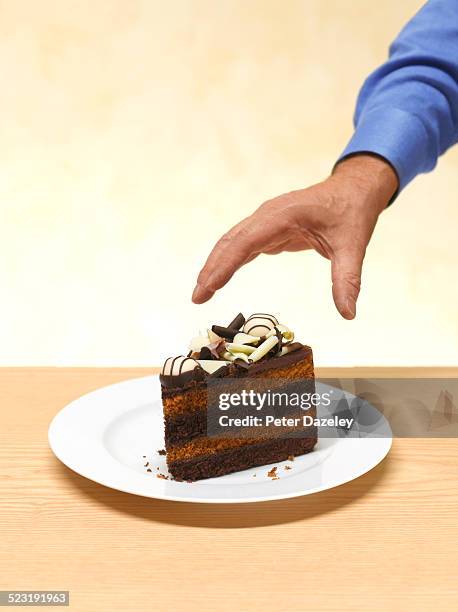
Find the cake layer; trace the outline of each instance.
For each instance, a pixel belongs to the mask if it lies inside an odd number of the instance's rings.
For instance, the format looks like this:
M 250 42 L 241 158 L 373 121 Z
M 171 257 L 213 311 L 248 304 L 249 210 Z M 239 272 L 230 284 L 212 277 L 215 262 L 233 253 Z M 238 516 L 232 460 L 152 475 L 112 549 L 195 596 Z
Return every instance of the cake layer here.
M 312 451 L 317 441 L 316 433 L 313 437 L 293 438 L 280 438 L 265 440 L 243 445 L 228 446 L 212 454 L 193 456 L 187 459 L 173 459 L 173 454 L 167 454 L 168 469 L 176 480 L 191 481 L 215 477 L 251 468 L 286 460 L 289 456 L 298 456 Z
M 210 398 L 207 394 L 207 389 L 201 388 L 187 391 L 181 395 L 183 405 L 189 405 L 190 409 L 186 410 L 171 410 L 167 412 L 164 407 L 165 419 L 165 443 L 167 449 L 175 444 L 179 444 L 198 436 L 209 434 L 218 430 L 218 418 L 223 414 L 217 405 L 211 405 L 211 401 L 219 391 L 223 392 L 232 389 L 226 382 L 226 388 L 222 383 L 221 388 L 211 390 Z M 259 379 L 259 389 L 250 378 L 250 388 L 261 393 L 267 391 L 265 382 L 269 382 L 269 390 L 278 393 L 315 393 L 315 383 L 314 378 L 296 378 L 294 372 L 290 378 L 283 377 L 268 379 Z M 269 410 L 276 416 L 294 416 L 309 414 L 298 406 L 293 407 L 281 407 L 276 410 Z M 300 373 L 300 367 L 295 367 L 296 373 Z M 239 416 L 239 414 L 234 414 L 234 408 L 230 416 Z M 178 396 L 172 399 L 175 404 L 178 400 Z M 164 399 L 164 406 L 167 406 L 168 399 Z
M 178 444 L 171 447 L 167 453 L 167 457 L 173 462 L 191 459 L 219 453 L 228 449 L 255 444 L 273 439 L 300 438 L 317 438 L 317 429 L 315 425 L 305 427 L 301 426 L 295 427 L 282 427 L 280 431 L 275 431 L 270 428 L 263 431 L 254 432 L 251 436 L 247 433 L 241 432 L 240 437 L 225 437 L 221 436 L 209 437 L 205 436 L 197 437 L 183 444 Z M 306 413 L 314 417 L 316 416 L 316 411 L 313 409 Z

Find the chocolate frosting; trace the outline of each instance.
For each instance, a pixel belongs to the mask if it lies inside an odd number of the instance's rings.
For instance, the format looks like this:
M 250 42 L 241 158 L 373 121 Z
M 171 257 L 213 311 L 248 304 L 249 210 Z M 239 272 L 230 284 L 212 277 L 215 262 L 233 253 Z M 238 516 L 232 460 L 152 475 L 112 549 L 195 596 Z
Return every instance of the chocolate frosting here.
M 230 364 L 222 367 L 212 374 L 207 373 L 200 367 L 188 372 L 183 373 L 176 376 L 168 376 L 161 374 L 159 378 L 162 386 L 168 388 L 180 389 L 189 387 L 193 384 L 200 383 L 212 378 L 222 378 L 229 375 L 249 377 L 250 375 L 274 368 L 278 368 L 287 366 L 299 361 L 311 352 L 311 348 L 298 342 L 295 342 L 289 345 L 290 352 L 283 355 L 273 356 L 252 364 L 248 364 L 242 360 L 237 360 Z
M 193 370 L 181 373 L 176 375 L 168 375 L 160 374 L 159 378 L 160 382 L 163 387 L 175 387 L 173 388 L 187 387 L 190 383 L 195 382 L 204 381 L 206 373 L 200 366 Z

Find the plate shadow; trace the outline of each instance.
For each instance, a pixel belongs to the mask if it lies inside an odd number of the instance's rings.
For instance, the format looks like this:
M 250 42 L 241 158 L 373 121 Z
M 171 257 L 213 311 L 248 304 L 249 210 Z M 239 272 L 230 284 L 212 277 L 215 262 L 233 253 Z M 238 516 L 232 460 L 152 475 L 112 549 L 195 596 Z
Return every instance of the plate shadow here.
M 212 504 L 170 501 L 137 496 L 111 489 L 80 476 L 62 464 L 53 456 L 57 468 L 56 473 L 58 478 L 70 483 L 82 495 L 102 506 L 108 507 L 119 513 L 148 521 L 200 528 L 252 528 L 289 523 L 311 519 L 316 516 L 336 512 L 342 508 L 359 500 L 383 486 L 393 468 L 393 463 L 389 453 L 382 462 L 365 474 L 345 484 L 322 492 L 289 499 L 253 503 L 231 504 Z

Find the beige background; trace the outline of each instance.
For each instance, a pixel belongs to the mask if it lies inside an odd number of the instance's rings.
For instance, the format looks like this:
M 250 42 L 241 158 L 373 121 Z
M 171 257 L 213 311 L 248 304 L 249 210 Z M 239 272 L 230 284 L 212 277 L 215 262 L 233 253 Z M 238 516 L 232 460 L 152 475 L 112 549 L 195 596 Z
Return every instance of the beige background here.
M 456 365 L 458 361 L 458 291 L 455 274 L 458 260 L 458 149 L 446 154 L 433 174 L 418 178 L 381 219 L 366 261 L 358 320 L 350 323 L 339 318 L 330 299 L 329 263 L 313 254 L 290 254 L 260 259 L 242 271 L 210 304 L 198 307 L 189 303 L 194 279 L 210 247 L 220 234 L 267 198 L 323 179 L 350 135 L 355 97 L 364 77 L 385 58 L 388 44 L 421 3 L 417 1 L 266 1 L 40 0 L 3 0 L 0 11 L 0 365 L 80 364 L 149 365 L 186 348 L 188 337 L 209 321 L 226 322 L 236 311 L 274 311 L 306 341 L 314 346 L 316 362 L 322 365 Z

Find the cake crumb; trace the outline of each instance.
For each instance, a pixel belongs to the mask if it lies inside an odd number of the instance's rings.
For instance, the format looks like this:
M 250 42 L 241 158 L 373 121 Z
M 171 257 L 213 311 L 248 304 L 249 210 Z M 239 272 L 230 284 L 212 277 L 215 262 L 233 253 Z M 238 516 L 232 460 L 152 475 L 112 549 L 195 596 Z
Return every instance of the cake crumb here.
M 277 468 L 275 465 L 267 474 L 268 477 L 272 478 L 276 478 L 277 476 Z
M 287 470 L 291 470 L 292 469 L 291 466 L 286 465 L 285 467 L 284 465 L 284 469 Z
M 287 460 L 292 461 L 294 461 L 295 457 L 294 459 L 294 455 L 289 455 L 287 458 Z
M 162 456 L 166 455 L 166 451 L 163 449 L 161 449 L 157 451 L 158 454 Z
M 161 473 L 157 474 L 156 473 L 156 477 L 161 479 L 168 480 L 168 476 L 165 475 Z
M 145 471 L 150 472 L 151 472 L 153 471 L 149 468 Z
M 149 465 L 149 463 L 148 460 L 146 464 L 144 464 L 144 467 L 148 467 Z

